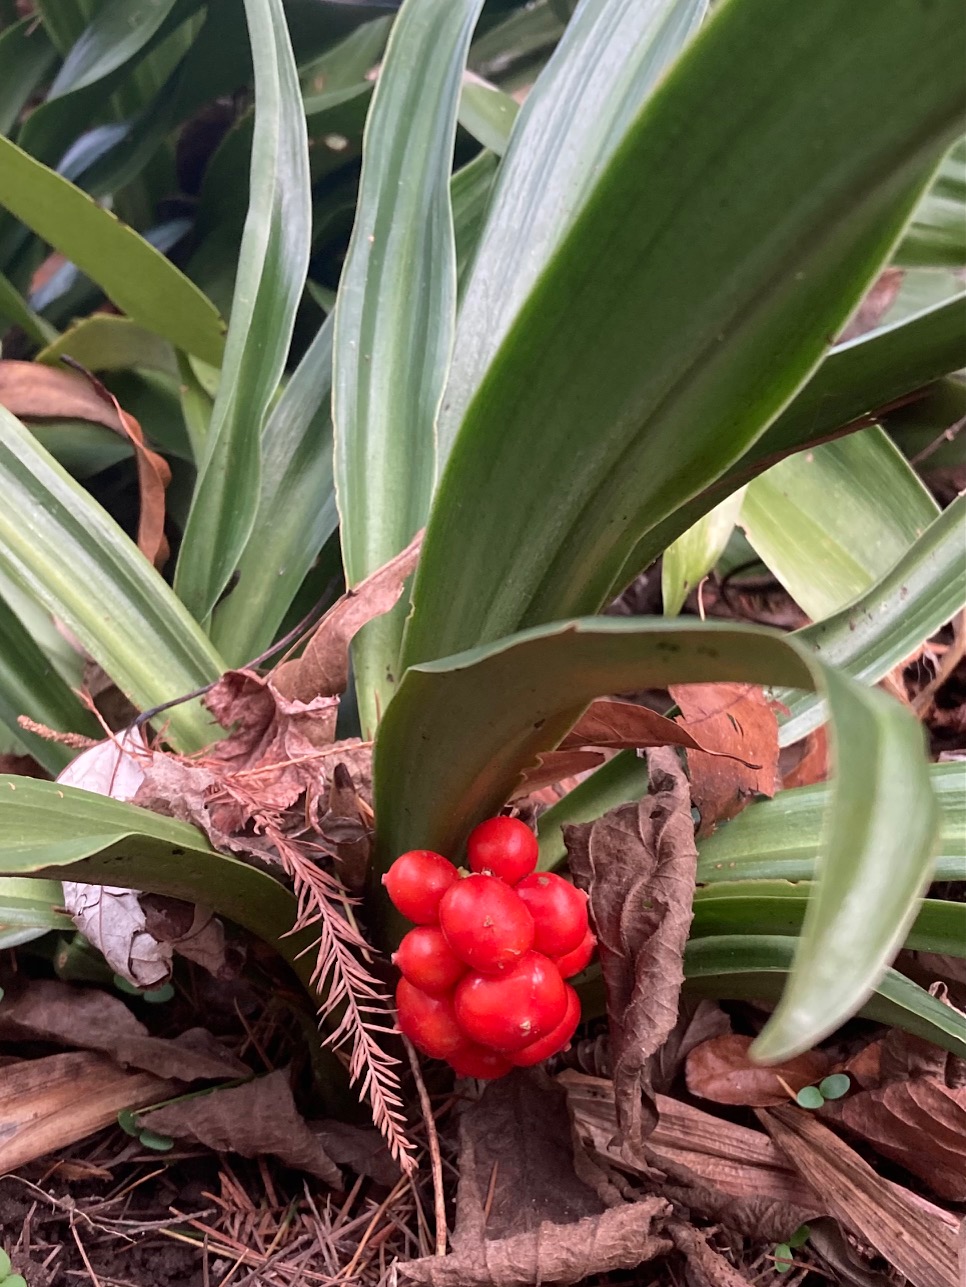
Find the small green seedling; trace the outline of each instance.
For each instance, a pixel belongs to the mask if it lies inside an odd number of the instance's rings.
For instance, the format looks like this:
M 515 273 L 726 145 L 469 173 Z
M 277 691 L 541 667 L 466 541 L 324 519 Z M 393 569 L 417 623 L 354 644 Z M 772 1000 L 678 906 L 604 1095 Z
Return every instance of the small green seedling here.
M 169 1137 L 140 1126 L 133 1111 L 128 1109 L 118 1113 L 117 1118 L 118 1124 L 123 1131 L 130 1136 L 137 1139 L 145 1147 L 158 1152 L 166 1152 L 172 1150 L 175 1141 Z M 3 1280 L 0 1278 L 0 1287 L 4 1287 Z
M 26 1281 L 21 1274 L 11 1274 L 11 1260 L 6 1250 L 0 1249 L 0 1287 L 27 1287 Z
M 776 1245 L 774 1253 L 775 1267 L 776 1272 L 783 1274 L 788 1272 L 794 1265 L 794 1250 L 798 1249 L 805 1245 L 810 1235 L 809 1225 L 801 1225 L 790 1237 L 787 1242 Z
M 151 1004 L 161 1004 L 170 1001 L 175 995 L 174 985 L 169 982 L 164 984 L 157 988 L 142 990 L 119 974 L 114 974 L 113 982 L 118 991 L 128 995 L 137 997 Z
M 839 1073 L 831 1075 L 825 1078 L 816 1086 L 805 1086 L 795 1096 L 796 1103 L 802 1108 L 813 1110 L 821 1109 L 826 1101 L 842 1098 L 850 1089 L 851 1083 L 848 1075 Z

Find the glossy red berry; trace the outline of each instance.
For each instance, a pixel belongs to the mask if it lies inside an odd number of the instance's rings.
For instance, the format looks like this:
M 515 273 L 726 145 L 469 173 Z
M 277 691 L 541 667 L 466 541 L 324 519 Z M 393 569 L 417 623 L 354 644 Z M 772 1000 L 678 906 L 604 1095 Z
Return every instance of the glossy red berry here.
M 468 968 L 454 955 L 438 926 L 418 926 L 404 936 L 392 958 L 393 962 L 407 980 L 416 987 L 431 995 L 443 995 L 449 993 Z
M 450 997 L 434 997 L 413 986 L 404 977 L 396 987 L 396 1002 L 399 1030 L 422 1052 L 435 1058 L 445 1059 L 466 1044 L 466 1036 L 457 1023 L 453 1003 Z
M 578 947 L 569 952 L 553 959 L 564 979 L 570 978 L 582 972 L 590 963 L 596 950 L 597 942 L 592 930 L 588 928 L 584 938 Z
M 439 911 L 440 926 L 449 945 L 456 956 L 474 970 L 484 973 L 495 973 L 513 965 L 531 948 L 534 932 L 532 917 L 512 888 L 494 876 L 478 874 L 460 880 L 446 891 L 441 901 Z
M 587 896 L 563 878 L 552 873 L 541 872 L 530 875 L 521 880 L 516 887 L 516 893 L 529 909 L 534 922 L 534 950 L 553 957 L 561 956 L 577 948 L 586 934 L 588 927 Z
M 581 1008 L 579 997 L 573 988 L 565 984 L 567 1000 L 564 1018 L 551 1032 L 531 1043 L 509 1056 L 513 1065 L 519 1067 L 531 1067 L 566 1048 L 569 1044 L 580 1022 Z
M 555 965 L 546 956 L 529 951 L 516 965 L 495 977 L 477 973 L 468 974 L 457 986 L 454 997 L 457 1020 L 466 1035 L 474 1041 L 504 1052 L 515 1051 L 553 1030 L 563 1020 L 567 1003 L 566 988 Z
M 390 899 L 399 912 L 416 925 L 437 924 L 439 904 L 444 894 L 458 879 L 457 869 L 443 855 L 427 850 L 413 850 L 399 856 L 382 878 Z
M 503 1076 L 511 1070 L 512 1066 L 508 1059 L 495 1050 L 474 1043 L 466 1042 L 466 1044 L 450 1056 L 448 1061 L 459 1076 L 472 1077 L 483 1080 L 492 1080 Z
M 467 860 L 472 872 L 489 872 L 512 885 L 535 869 L 538 855 L 537 839 L 531 829 L 518 819 L 500 816 L 485 820 L 474 829 L 467 842 Z

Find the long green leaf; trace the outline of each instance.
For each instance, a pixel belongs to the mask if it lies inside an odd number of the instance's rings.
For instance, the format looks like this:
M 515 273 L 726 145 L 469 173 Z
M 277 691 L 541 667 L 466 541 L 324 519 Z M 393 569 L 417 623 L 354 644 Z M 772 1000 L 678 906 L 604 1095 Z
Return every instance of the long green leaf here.
M 741 489 L 713 508 L 666 549 L 663 556 L 661 571 L 661 580 L 663 611 L 666 616 L 677 616 L 690 592 L 698 587 L 703 578 L 710 572 L 726 549 L 741 510 L 745 492 Z
M 796 935 L 800 932 L 812 889 L 808 882 L 793 884 L 782 881 L 738 881 L 718 883 L 698 890 L 695 896 L 691 936 L 697 938 L 715 935 L 746 934 L 769 934 Z M 919 906 L 915 920 L 902 943 L 905 949 L 966 957 L 966 904 L 926 898 Z
M 381 893 L 375 876 L 406 848 L 425 847 L 455 855 L 472 825 L 495 810 L 509 797 L 520 775 L 538 753 L 557 744 L 591 699 L 603 694 L 684 682 L 734 681 L 775 682 L 823 690 L 829 703 L 837 773 L 815 892 L 806 915 L 796 964 L 783 1000 L 757 1045 L 765 1058 L 782 1058 L 823 1037 L 861 1005 L 902 941 L 929 874 L 938 813 L 930 787 L 921 727 L 899 704 L 826 668 L 792 639 L 754 628 L 683 622 L 673 629 L 655 621 L 591 618 L 535 628 L 508 639 L 408 670 L 380 728 L 373 757 L 378 834 L 373 893 Z
M 229 581 L 252 530 L 259 498 L 260 444 L 263 421 L 282 375 L 308 266 L 311 235 L 311 207 L 307 138 L 296 67 L 281 0 L 245 0 L 255 73 L 255 114 L 249 205 L 242 242 L 224 364 L 175 577 L 175 590 L 198 620 L 206 620 Z
M 874 684 L 966 606 L 966 561 L 963 557 L 963 532 L 966 521 L 966 496 L 958 497 L 930 526 L 904 557 L 862 597 L 824 620 L 796 632 L 796 637 L 823 659 L 863 683 Z M 818 726 L 824 719 L 822 701 L 813 695 L 779 688 L 773 695 L 789 713 L 779 715 L 781 744 L 790 745 Z
M 29 432 L 5 409 L 0 408 L 0 569 L 27 586 L 46 608 L 68 627 L 135 705 L 143 709 L 182 695 L 217 678 L 226 666 L 166 583 L 104 510 L 48 455 Z M 213 726 L 196 702 L 174 707 L 168 714 L 172 740 L 184 750 L 198 749 L 212 740 Z
M 21 728 L 17 721 L 22 714 L 54 730 L 97 737 L 100 729 L 92 716 L 57 672 L 6 601 L 0 598 L 0 720 L 12 731 L 35 759 L 53 774 L 59 773 L 74 756 L 75 751 Z
M 212 304 L 176 267 L 142 237 L 92 201 L 89 196 L 6 139 L 0 138 L 0 204 L 94 280 L 120 309 L 147 328 L 211 362 L 220 364 L 223 347 L 223 324 Z
M 63 891 L 59 881 L 24 878 L 8 878 L 0 884 L 0 947 L 7 949 L 34 940 L 53 930 L 72 932 L 75 928 L 72 919 L 63 910 Z
M 333 363 L 333 407 L 336 487 L 347 585 L 355 584 L 403 550 L 426 519 L 436 471 L 436 420 L 451 350 L 456 304 L 455 246 L 449 188 L 461 77 L 482 0 L 406 0 L 394 24 L 366 125 L 357 213 L 337 300 Z M 405 605 L 369 625 L 358 635 L 353 651 L 356 686 L 363 729 L 371 731 L 392 694 Z
M 41 79 L 55 62 L 56 52 L 43 29 L 33 18 L 28 16 L 15 23 L 0 35 L 0 134 L 6 135 L 16 123 L 25 105 Z
M 907 267 L 939 267 L 960 268 L 966 265 L 966 140 L 961 139 L 945 157 L 933 183 L 917 210 L 896 252 L 895 261 Z
M 966 36 L 966 11 L 957 0 L 941 0 L 925 14 L 909 0 L 889 0 L 873 29 L 849 0 L 817 0 L 776 10 L 769 0 L 731 0 L 717 11 L 632 123 L 573 226 L 535 286 L 467 411 L 436 497 L 417 576 L 403 662 L 410 665 L 537 622 L 600 608 L 640 537 L 738 460 L 800 387 L 890 251 L 937 160 L 960 128 L 966 87 L 949 43 Z
M 707 0 L 585 0 L 573 15 L 554 54 L 527 97 L 518 118 L 498 176 L 486 224 L 461 307 L 453 361 L 440 420 L 441 463 L 446 459 L 468 404 L 527 297 L 587 199 L 602 168 L 617 149 L 632 118 L 707 11 Z
M 238 564 L 238 586 L 214 612 L 212 640 L 232 665 L 240 664 L 269 647 L 299 588 L 337 524 L 332 465 L 332 434 L 330 400 L 332 357 L 332 322 L 328 318 L 305 354 L 268 417 L 263 436 L 260 493 L 253 529 Z
M 773 799 L 752 804 L 736 818 L 720 827 L 710 836 L 699 841 L 698 881 L 703 884 L 762 880 L 811 881 L 817 877 L 817 858 L 823 843 L 824 820 L 832 804 L 834 787 L 826 782 L 821 784 L 784 791 Z M 941 813 L 935 879 L 966 881 L 966 767 L 961 763 L 932 764 L 929 769 L 930 783 Z
M 741 511 L 741 524 L 754 550 L 812 620 L 821 620 L 851 603 L 875 584 L 904 556 L 938 515 L 938 505 L 882 429 L 876 427 L 793 456 L 768 470 L 748 486 Z
M 794 958 L 797 939 L 781 936 L 748 936 L 741 935 L 695 939 L 687 945 L 684 962 L 687 989 L 693 994 L 728 999 L 774 1000 L 779 997 Z M 966 1057 L 966 1027 L 959 1012 L 930 994 L 897 971 L 888 969 L 862 1008 L 863 1017 L 913 1033 L 962 1057 Z
M 41 316 L 34 311 L 5 275 L 0 272 L 0 323 L 7 323 L 19 326 L 29 338 L 40 344 L 46 344 L 57 337 L 57 330 Z
M 819 444 L 851 427 L 860 428 L 869 424 L 869 413 L 910 395 L 935 380 L 966 365 L 966 293 L 832 349 L 793 400 L 740 461 L 708 487 L 651 530 L 636 545 L 613 584 L 615 595 L 698 519 L 748 481 L 792 453 Z
M 99 9 L 89 27 L 72 46 L 51 87 L 48 98 L 54 99 L 70 91 L 92 84 L 125 63 L 142 49 L 163 23 L 179 0 L 108 0 Z

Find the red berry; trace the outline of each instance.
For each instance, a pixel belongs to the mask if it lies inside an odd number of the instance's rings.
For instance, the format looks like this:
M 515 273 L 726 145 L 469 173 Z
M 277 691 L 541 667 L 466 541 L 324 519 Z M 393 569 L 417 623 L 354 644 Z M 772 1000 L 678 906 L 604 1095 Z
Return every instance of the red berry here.
M 524 1047 L 510 1056 L 512 1064 L 519 1067 L 531 1067 L 564 1049 L 570 1042 L 579 1024 L 581 1016 L 581 1007 L 579 997 L 573 988 L 565 984 L 567 999 L 564 1017 L 558 1025 L 549 1033 Z
M 570 978 L 582 972 L 589 965 L 596 949 L 596 939 L 592 931 L 589 927 L 584 938 L 578 947 L 569 952 L 554 959 L 557 966 L 563 978 Z
M 561 956 L 576 949 L 582 941 L 588 929 L 587 896 L 563 878 L 552 873 L 534 873 L 520 881 L 516 888 L 517 894 L 527 907 L 534 921 L 534 949 L 552 957 Z
M 467 1042 L 456 1020 L 453 1003 L 450 998 L 434 997 L 415 987 L 403 977 L 396 988 L 396 1002 L 399 1030 L 422 1052 L 435 1058 L 446 1059 Z
M 389 897 L 396 908 L 409 920 L 420 925 L 437 923 L 439 904 L 445 892 L 458 878 L 457 869 L 442 855 L 426 850 L 414 850 L 403 854 L 395 861 L 382 878 Z
M 495 973 L 514 964 L 530 949 L 533 940 L 534 928 L 530 914 L 511 888 L 497 877 L 486 875 L 472 875 L 459 881 L 447 890 L 440 904 L 439 915 L 441 929 L 450 947 L 458 958 L 474 969 L 484 973 Z
M 468 865 L 475 873 L 489 872 L 512 885 L 534 870 L 538 855 L 538 844 L 532 830 L 518 819 L 500 816 L 485 820 L 474 829 L 467 842 Z
M 393 962 L 407 980 L 416 987 L 431 995 L 442 995 L 450 992 L 466 970 L 466 966 L 452 952 L 439 928 L 435 926 L 417 926 L 403 937 L 396 952 L 392 957 Z
M 451 1055 L 448 1061 L 459 1076 L 472 1077 L 484 1080 L 496 1079 L 511 1071 L 512 1066 L 508 1060 L 497 1051 L 467 1041 L 465 1045 Z
M 555 965 L 546 956 L 529 951 L 520 962 L 497 977 L 476 973 L 466 976 L 457 986 L 454 996 L 456 1014 L 460 1027 L 472 1040 L 501 1051 L 515 1051 L 553 1030 L 563 1019 L 567 1005 L 566 988 Z

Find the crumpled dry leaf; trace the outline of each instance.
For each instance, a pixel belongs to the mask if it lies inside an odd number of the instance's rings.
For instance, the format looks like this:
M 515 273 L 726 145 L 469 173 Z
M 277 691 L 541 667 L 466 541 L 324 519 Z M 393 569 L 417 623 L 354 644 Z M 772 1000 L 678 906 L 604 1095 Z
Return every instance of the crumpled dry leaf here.
M 0 1002 L 0 1036 L 5 1039 L 50 1041 L 107 1054 L 119 1065 L 138 1068 L 164 1078 L 183 1082 L 232 1079 L 250 1074 L 250 1069 L 203 1028 L 191 1029 L 172 1039 L 154 1038 L 120 998 L 98 989 L 77 987 L 57 980 L 35 980 L 19 991 L 9 990 Z
M 687 780 L 672 750 L 663 748 L 647 752 L 651 793 L 641 801 L 621 806 L 593 823 L 565 828 L 565 838 L 576 883 L 588 892 L 606 991 L 613 1061 L 613 1077 L 619 1122 L 628 1148 L 638 1148 L 657 1121 L 650 1081 L 649 1060 L 676 1025 L 683 974 L 683 954 L 690 928 L 697 856 Z
M 0 1068 L 0 1174 L 6 1174 L 47 1153 L 58 1153 L 96 1131 L 113 1124 L 120 1110 L 158 1101 L 178 1092 L 177 1085 L 143 1072 L 125 1072 L 103 1055 L 82 1050 L 12 1063 Z
M 536 764 L 524 770 L 512 794 L 512 799 L 518 799 L 552 785 L 588 772 L 601 765 L 605 758 L 604 753 L 594 750 L 576 749 L 544 752 L 538 755 Z
M 916 1287 L 962 1287 L 962 1256 L 961 1220 L 896 1184 L 883 1179 L 858 1154 L 807 1111 L 787 1107 L 756 1110 L 761 1121 L 807 1181 L 822 1194 L 831 1214 L 876 1250 Z
M 575 1172 L 566 1097 L 540 1070 L 519 1070 L 487 1086 L 480 1100 L 465 1110 L 460 1119 L 460 1174 L 452 1254 L 442 1258 L 426 1258 L 398 1265 L 400 1274 L 431 1287 L 530 1287 L 537 1283 L 573 1284 L 592 1274 L 633 1268 L 670 1249 L 670 1243 L 657 1235 L 670 1206 L 658 1197 L 609 1207 Z
M 373 821 L 372 811 L 356 789 L 351 772 L 346 764 L 340 760 L 334 765 L 328 792 L 326 812 L 317 823 L 321 844 L 331 855 L 342 883 L 351 894 L 360 894 L 365 887 L 372 851 Z
M 789 1103 L 789 1094 L 782 1081 L 796 1093 L 803 1087 L 818 1082 L 831 1071 L 832 1061 L 820 1050 L 809 1051 L 783 1063 L 766 1067 L 752 1062 L 747 1054 L 754 1038 L 736 1034 L 727 1034 L 707 1040 L 692 1050 L 686 1059 L 686 1077 L 688 1089 L 693 1095 L 719 1103 L 761 1107 Z
M 922 1180 L 936 1193 L 957 1202 L 966 1201 L 966 1080 L 963 1076 L 963 1061 L 924 1040 L 895 1029 L 878 1046 L 878 1075 L 873 1082 L 866 1071 L 867 1088 L 825 1106 L 822 1116 L 871 1144 L 879 1154 L 896 1161 Z
M 338 1188 L 343 1184 L 341 1174 L 325 1150 L 320 1136 L 314 1133 L 296 1109 L 286 1071 L 280 1069 L 238 1086 L 215 1090 L 208 1094 L 181 1100 L 139 1115 L 139 1124 L 161 1134 L 193 1141 L 218 1151 L 232 1151 L 249 1158 L 271 1153 L 286 1165 L 303 1170 Z
M 113 394 L 92 375 L 79 376 L 62 369 L 31 362 L 1 360 L 0 365 L 0 403 L 18 417 L 29 418 L 78 419 L 98 423 L 126 438 L 134 450 L 140 495 L 140 507 L 137 543 L 143 554 L 159 569 L 166 562 L 169 550 L 164 531 L 166 489 L 172 476 L 166 460 L 148 447 L 138 421 L 121 408 Z
M 358 1175 L 368 1177 L 387 1188 L 392 1188 L 401 1177 L 401 1169 L 391 1156 L 382 1135 L 374 1128 L 358 1126 L 334 1119 L 327 1119 L 322 1121 L 309 1123 L 310 1129 L 332 1160 L 339 1166 L 346 1166 Z
M 717 1002 L 708 999 L 682 996 L 676 1024 L 661 1047 L 650 1058 L 651 1085 L 656 1092 L 667 1095 L 691 1051 L 702 1043 L 731 1032 L 731 1020 Z
M 801 742 L 782 750 L 779 763 L 782 789 L 807 786 L 827 780 L 829 773 L 829 751 L 826 728 L 823 726 L 807 735 Z
M 137 890 L 67 881 L 63 883 L 65 905 L 79 931 L 99 950 L 114 971 L 139 988 L 157 987 L 170 980 L 176 948 L 216 975 L 230 972 L 226 958 L 223 926 L 208 909 L 193 909 L 191 925 L 180 942 L 172 937 L 155 937 L 148 925 L 148 914 Z M 157 757 L 151 753 L 139 728 L 133 728 L 81 752 L 59 776 L 59 782 L 127 802 L 137 797 Z
M 593 701 L 562 743 L 560 749 L 565 750 L 586 746 L 611 749 L 642 748 L 674 745 L 703 752 L 707 755 L 734 758 L 731 752 L 714 750 L 700 742 L 683 721 L 671 719 L 633 702 L 604 698 Z M 760 768 L 759 763 L 745 765 L 753 769 Z
M 683 720 L 691 733 L 700 736 L 703 746 L 727 755 L 710 756 L 706 751 L 687 750 L 692 799 L 702 815 L 698 835 L 710 834 L 717 822 L 734 817 L 758 794 L 772 796 L 779 787 L 778 766 L 779 753 L 777 720 L 760 687 L 740 682 L 687 685 L 672 685 L 669 690 L 682 712 Z
M 272 681 L 278 692 L 289 699 L 309 703 L 320 697 L 335 697 L 345 691 L 348 682 L 349 644 L 356 633 L 371 620 L 390 611 L 401 597 L 405 583 L 416 567 L 422 540 L 421 531 L 402 552 L 346 593 L 322 618 L 299 659 L 282 661 L 272 673 Z
M 690 1279 L 699 1287 L 751 1287 L 749 1280 L 741 1274 L 718 1252 L 711 1247 L 704 1232 L 678 1219 L 667 1224 L 668 1232 L 675 1246 L 686 1257 Z

